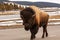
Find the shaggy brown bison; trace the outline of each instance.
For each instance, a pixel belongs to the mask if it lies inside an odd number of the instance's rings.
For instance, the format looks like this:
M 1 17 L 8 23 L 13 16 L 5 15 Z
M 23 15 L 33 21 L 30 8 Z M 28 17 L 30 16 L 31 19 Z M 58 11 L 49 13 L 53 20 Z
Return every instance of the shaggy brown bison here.
M 44 38 L 44 34 L 46 34 L 46 38 L 48 36 L 47 29 L 47 25 L 49 17 L 49 15 L 45 12 L 41 10 L 39 10 L 41 9 L 35 6 L 31 6 L 29 7 L 28 7 L 24 9 L 20 12 L 20 15 L 23 21 L 23 24 L 25 27 L 24 26 L 25 30 L 28 30 L 26 31 L 30 30 L 31 34 L 31 40 L 33 40 L 36 36 L 35 35 L 37 34 L 39 27 L 41 27 L 42 25 L 43 29 L 43 33 L 42 38 Z

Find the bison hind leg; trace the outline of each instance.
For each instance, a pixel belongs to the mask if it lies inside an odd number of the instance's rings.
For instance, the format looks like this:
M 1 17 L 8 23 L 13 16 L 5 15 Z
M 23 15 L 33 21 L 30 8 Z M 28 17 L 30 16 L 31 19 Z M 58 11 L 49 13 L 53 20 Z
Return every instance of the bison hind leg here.
M 48 33 L 46 31 L 46 37 L 48 37 Z
M 48 37 L 47 26 L 47 24 L 46 24 L 44 25 L 43 26 L 43 33 L 42 37 L 43 39 L 46 33 L 46 37 Z

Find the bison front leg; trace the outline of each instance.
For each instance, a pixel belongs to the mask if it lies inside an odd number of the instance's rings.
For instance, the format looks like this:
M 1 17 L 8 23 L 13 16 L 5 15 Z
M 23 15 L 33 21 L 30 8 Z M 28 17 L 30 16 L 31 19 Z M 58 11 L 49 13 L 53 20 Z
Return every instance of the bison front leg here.
M 30 27 L 31 36 L 31 40 L 35 39 L 37 37 L 35 36 L 37 33 L 39 28 L 35 26 L 34 25 L 31 29 Z
M 44 38 L 44 34 L 46 34 L 46 37 L 48 37 L 47 26 L 48 25 L 44 25 L 43 28 L 43 33 L 42 38 Z

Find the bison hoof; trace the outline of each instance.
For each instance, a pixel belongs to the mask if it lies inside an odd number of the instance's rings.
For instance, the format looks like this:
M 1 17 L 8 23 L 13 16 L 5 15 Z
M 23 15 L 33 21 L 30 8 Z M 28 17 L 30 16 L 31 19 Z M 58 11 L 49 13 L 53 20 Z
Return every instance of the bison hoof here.
M 31 36 L 31 40 L 34 40 L 36 37 L 37 36 Z
M 41 37 L 44 38 L 44 36 Z
M 48 33 L 47 32 L 46 37 L 48 37 Z

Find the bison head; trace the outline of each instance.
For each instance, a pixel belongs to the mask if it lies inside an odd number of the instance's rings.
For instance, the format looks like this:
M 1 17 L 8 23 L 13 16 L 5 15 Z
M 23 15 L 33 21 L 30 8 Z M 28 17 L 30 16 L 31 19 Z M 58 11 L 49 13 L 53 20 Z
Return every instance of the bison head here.
M 20 12 L 20 17 L 22 18 L 23 22 L 23 23 L 25 30 L 29 30 L 32 26 L 34 24 L 34 20 L 35 14 L 34 16 L 35 12 L 30 8 L 26 8 Z

